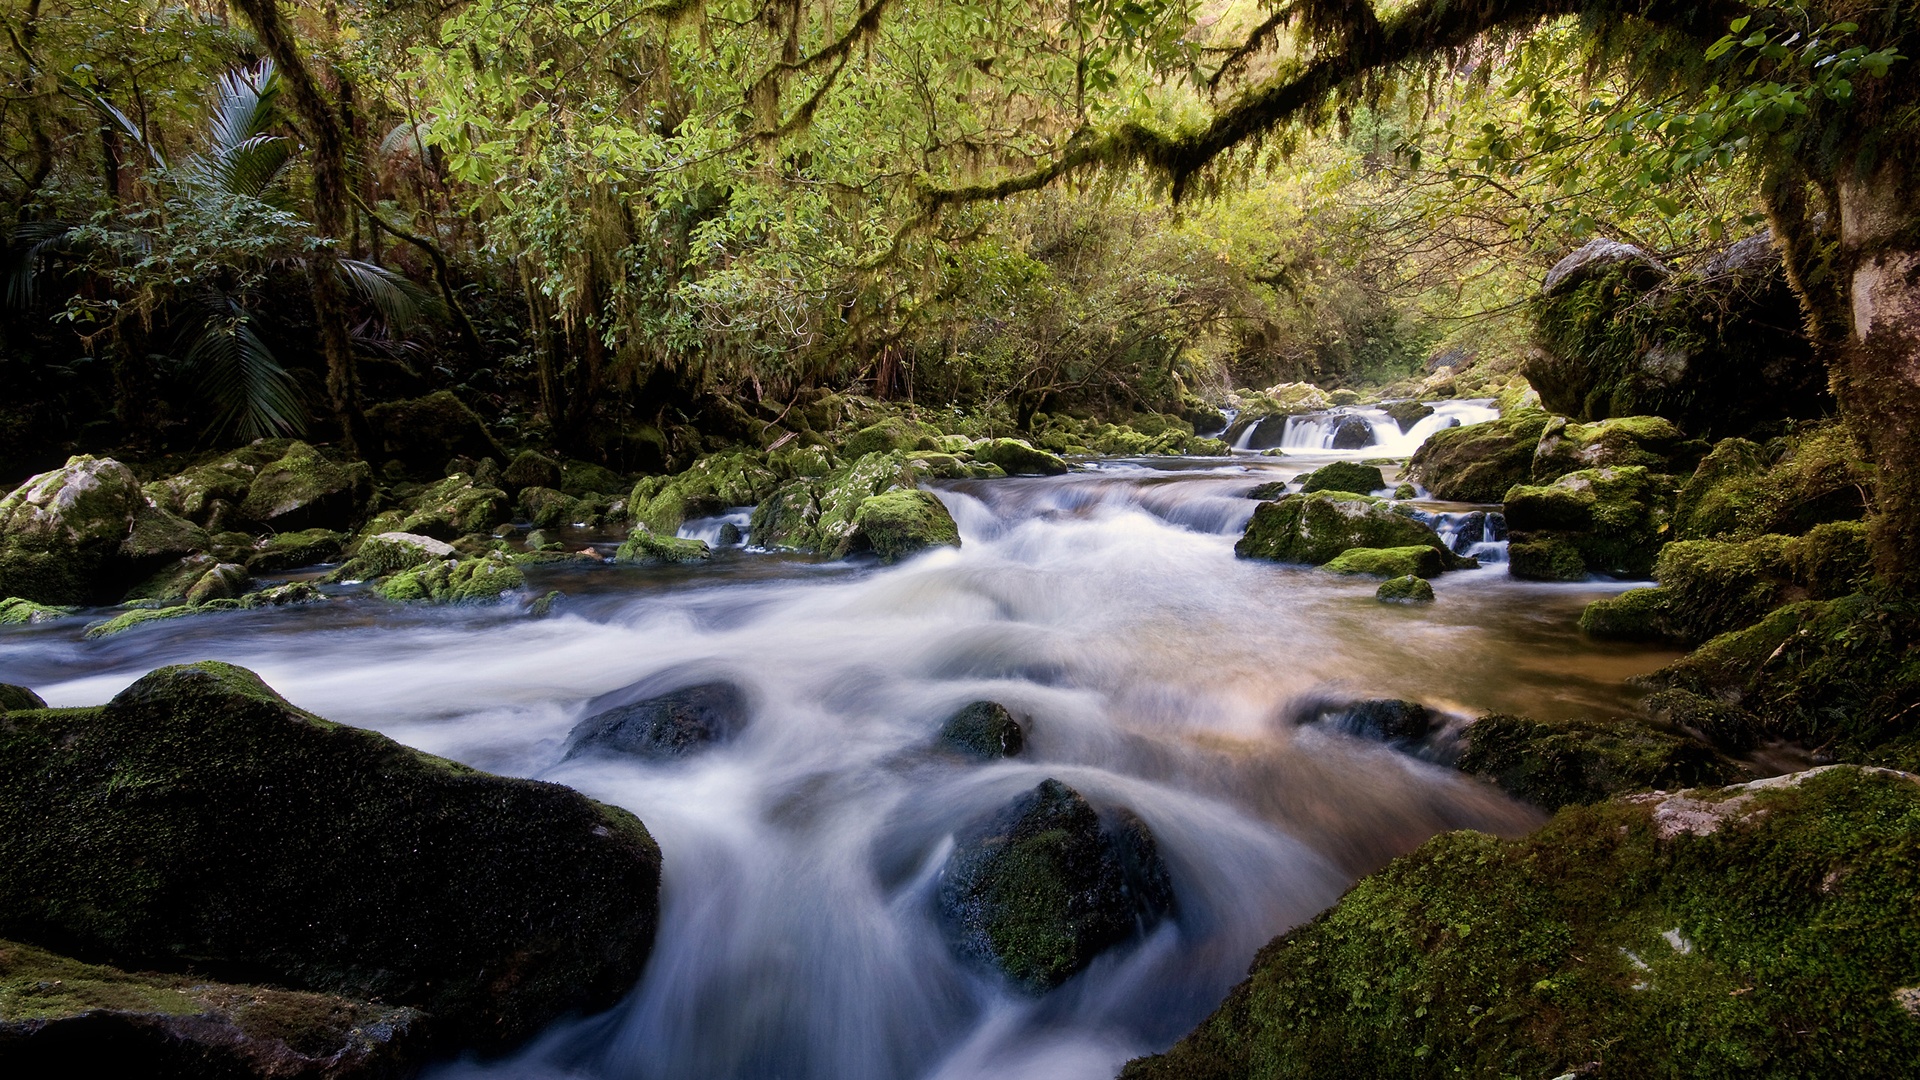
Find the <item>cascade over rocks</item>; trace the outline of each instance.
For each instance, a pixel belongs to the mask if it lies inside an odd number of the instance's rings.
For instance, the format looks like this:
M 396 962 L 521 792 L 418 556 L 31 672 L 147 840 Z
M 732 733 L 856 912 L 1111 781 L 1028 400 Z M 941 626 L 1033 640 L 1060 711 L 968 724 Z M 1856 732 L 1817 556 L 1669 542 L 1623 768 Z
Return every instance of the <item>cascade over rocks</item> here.
M 1127 810 L 1112 810 L 1106 823 L 1082 795 L 1056 780 L 1048 779 L 962 834 L 942 873 L 938 898 L 940 916 L 957 951 L 998 969 L 1014 983 L 1033 994 L 1053 989 L 1084 968 L 1101 952 L 1151 927 L 1173 909 L 1174 899 L 1170 877 L 1145 824 Z
M 634 984 L 650 951 L 657 912 L 659 850 L 637 818 L 555 784 L 495 777 L 408 749 L 376 733 L 334 724 L 292 707 L 243 668 L 203 662 L 155 670 L 99 709 L 8 713 L 0 723 L 0 911 L 0 936 L 52 943 L 80 958 L 127 968 L 180 969 L 422 1009 L 434 1031 L 454 1044 L 499 1049 L 527 1037 L 564 1013 L 605 1007 Z

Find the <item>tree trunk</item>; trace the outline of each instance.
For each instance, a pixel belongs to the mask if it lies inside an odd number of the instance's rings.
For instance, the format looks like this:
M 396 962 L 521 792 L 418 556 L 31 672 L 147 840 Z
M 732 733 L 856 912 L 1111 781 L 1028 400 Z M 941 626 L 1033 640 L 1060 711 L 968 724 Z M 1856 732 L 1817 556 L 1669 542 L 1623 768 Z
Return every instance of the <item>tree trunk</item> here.
M 1920 195 L 1908 164 L 1886 159 L 1867 171 L 1843 174 L 1836 185 L 1840 224 L 1838 266 L 1847 290 L 1846 335 L 1836 341 L 1831 366 L 1834 393 L 1878 473 L 1871 524 L 1871 540 L 1876 577 L 1909 591 L 1920 587 Z
M 349 232 L 350 194 L 345 137 L 338 115 L 322 94 L 274 0 L 235 0 L 235 4 L 253 25 L 263 51 L 274 60 L 294 108 L 311 143 L 314 223 L 319 236 L 339 243 Z M 357 373 L 347 322 L 348 299 L 344 283 L 327 255 L 319 255 L 310 264 L 311 293 L 320 345 L 327 367 L 326 383 L 330 405 L 346 450 L 364 455 L 376 453 L 360 405 Z

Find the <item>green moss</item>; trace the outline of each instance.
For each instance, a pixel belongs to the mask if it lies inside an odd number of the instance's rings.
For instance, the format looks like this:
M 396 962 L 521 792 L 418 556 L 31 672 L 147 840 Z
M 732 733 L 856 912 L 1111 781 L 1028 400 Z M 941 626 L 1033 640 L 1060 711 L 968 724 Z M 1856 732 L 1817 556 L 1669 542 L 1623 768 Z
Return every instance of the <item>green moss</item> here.
M 1321 568 L 1340 574 L 1357 574 L 1393 578 L 1412 576 L 1430 578 L 1439 576 L 1447 567 L 1440 551 L 1430 546 L 1417 545 L 1383 549 L 1373 548 L 1349 548 Z
M 1654 642 L 1671 640 L 1679 636 L 1668 619 L 1669 591 L 1659 588 L 1642 588 L 1594 601 L 1583 610 L 1579 623 L 1582 632 L 1596 639 Z
M 181 1016 L 196 1015 L 205 1009 L 202 999 L 185 991 L 190 984 L 185 979 L 160 975 L 136 976 L 108 967 L 86 964 L 18 942 L 0 940 L 0 1024 L 69 1017 L 94 1009 Z
M 1864 493 L 1872 490 L 1873 474 L 1858 446 L 1842 425 L 1836 422 L 1809 426 L 1763 447 L 1743 439 L 1723 440 L 1699 465 L 1678 494 L 1673 528 L 1677 539 L 1746 539 L 1769 533 L 1799 535 L 1822 523 L 1857 520 L 1865 513 Z
M 510 502 L 505 492 L 497 488 L 480 486 L 465 474 L 457 473 L 432 485 L 416 498 L 413 509 L 399 526 L 399 531 L 433 537 L 442 540 L 452 540 L 469 534 L 485 532 L 511 519 Z
M 340 559 L 347 538 L 342 534 L 328 529 L 311 529 L 270 536 L 261 541 L 246 560 L 247 569 L 254 573 L 273 573 L 302 568 Z
M 562 482 L 562 471 L 559 463 L 548 457 L 531 450 L 523 450 L 502 470 L 500 486 L 514 493 L 519 493 L 528 488 L 558 489 Z
M 983 760 L 994 760 L 1018 755 L 1024 746 L 1024 734 L 1018 722 L 1005 706 L 993 701 L 976 701 L 965 706 L 945 721 L 938 738 L 946 747 Z
M 1363 493 L 1368 493 L 1387 487 L 1383 474 L 1378 467 L 1349 462 L 1334 462 L 1300 478 L 1302 494 L 1326 490 Z
M 637 526 L 619 548 L 615 556 L 617 562 L 645 564 L 680 564 L 704 562 L 711 558 L 712 552 L 705 541 L 657 535 L 644 526 Z
M 1435 596 L 1432 585 L 1419 576 L 1408 575 L 1393 578 L 1381 584 L 1376 591 L 1376 599 L 1385 603 L 1408 604 L 1422 604 L 1434 602 Z
M 1444 834 L 1360 883 L 1330 911 L 1269 944 L 1217 1012 L 1167 1054 L 1129 1064 L 1126 1080 L 1217 1077 L 1373 1080 L 1380 1078 L 1622 1076 L 1742 1080 L 1756 1076 L 1907 1077 L 1920 1054 L 1920 1024 L 1895 1001 L 1895 990 L 1920 984 L 1920 923 L 1911 913 L 1920 878 L 1913 837 L 1920 834 L 1920 787 L 1908 779 L 1834 769 L 1785 785 L 1695 795 L 1689 802 L 1623 801 L 1565 811 L 1532 836 L 1508 842 L 1470 831 Z M 1714 828 L 1704 836 L 1662 825 L 1661 810 L 1693 806 Z
M 615 472 L 602 466 L 583 461 L 569 459 L 561 463 L 561 478 L 559 487 L 562 492 L 576 498 L 586 498 L 597 495 L 608 496 L 622 495 L 629 491 L 631 484 Z
M 359 516 L 371 494 L 371 473 L 365 462 L 335 463 L 306 443 L 292 443 L 281 458 L 260 468 L 237 511 L 243 519 L 283 531 L 313 528 L 345 529 Z
M 719 514 L 733 507 L 757 504 L 773 493 L 780 479 L 756 453 L 732 452 L 702 458 L 682 473 L 671 477 L 647 477 L 634 485 L 629 496 L 629 512 L 634 522 L 648 527 L 658 534 L 670 536 L 688 519 Z
M 1514 546 L 1557 539 L 1573 546 L 1587 570 L 1625 577 L 1648 577 L 1665 538 L 1671 499 L 1668 478 L 1637 466 L 1585 470 L 1566 475 L 1545 486 L 1518 485 L 1506 492 L 1504 510 Z M 1514 558 L 1513 576 L 1524 576 L 1532 564 Z M 1556 574 L 1562 568 L 1556 564 L 1551 567 Z
M 1467 747 L 1458 764 L 1463 771 L 1487 777 L 1514 796 L 1550 809 L 1572 804 L 1590 803 L 1622 792 L 1726 782 L 1743 778 L 1738 767 L 1717 757 L 1708 747 L 1680 733 L 1660 730 L 1633 719 L 1543 721 L 1492 713 L 1474 722 L 1466 733 Z
M 1535 449 L 1551 417 L 1537 410 L 1521 410 L 1484 423 L 1437 430 L 1414 454 L 1409 464 L 1409 475 L 1438 498 L 1479 503 L 1498 503 L 1509 489 L 1530 479 Z
M 184 600 L 189 590 L 210 570 L 219 563 L 214 557 L 207 555 L 192 555 L 180 559 L 163 567 L 145 580 L 128 590 L 122 600 L 126 603 L 146 601 L 164 604 L 176 603 Z
M 36 710 L 46 708 L 46 702 L 29 688 L 17 685 L 0 683 L 0 713 L 13 710 Z
M 846 439 L 843 449 L 846 456 L 855 458 L 872 453 L 937 449 L 936 440 L 940 433 L 928 425 L 896 416 L 887 418 L 861 429 Z
M 1606 467 L 1640 466 L 1654 473 L 1690 473 L 1706 449 L 1705 444 L 1689 439 L 1671 422 L 1659 416 L 1630 416 L 1612 418 L 1589 424 L 1568 423 L 1564 418 L 1554 417 L 1544 429 L 1535 450 L 1531 476 L 1537 481 L 1545 482 L 1571 472 Z
M 890 563 L 931 547 L 958 547 L 961 542 L 957 526 L 943 504 L 930 493 L 915 489 L 887 491 L 863 500 L 854 517 L 852 530 L 840 554 L 871 549 L 884 562 Z
M 1055 455 L 1036 448 L 1023 440 L 996 437 L 967 447 L 966 454 L 974 460 L 998 465 L 1007 475 L 1060 475 L 1068 471 L 1067 463 Z
M 1317 492 L 1310 495 L 1291 495 L 1258 506 L 1235 550 L 1239 557 L 1318 565 L 1329 562 L 1350 548 L 1392 548 L 1417 545 L 1435 548 L 1445 560 L 1452 557 L 1442 541 L 1429 528 L 1393 511 L 1383 500 L 1342 492 Z
M 511 564 L 491 558 L 469 558 L 458 560 L 435 561 L 394 575 L 375 584 L 374 590 L 386 599 L 397 602 L 429 602 L 441 604 L 476 604 L 497 602 L 504 594 L 525 587 L 524 574 Z
M 384 531 L 368 535 L 354 551 L 352 557 L 335 572 L 331 579 L 344 580 L 367 580 L 381 577 L 418 567 L 435 560 L 448 558 L 454 555 L 453 547 L 433 538 L 395 531 Z
M 818 547 L 817 522 L 820 514 L 815 485 L 807 480 L 794 480 L 783 485 L 756 507 L 750 519 L 749 531 L 754 545 L 770 550 L 812 550 Z
M 1745 752 L 1754 748 L 1765 736 L 1764 724 L 1752 714 L 1736 706 L 1684 690 L 1669 689 L 1650 695 L 1644 704 L 1645 711 L 1659 722 L 1691 732 L 1713 745 L 1733 752 Z
M 89 625 L 84 632 L 84 637 L 94 639 L 115 635 L 145 624 L 173 619 L 200 613 L 201 607 L 182 604 L 170 607 L 138 609 L 127 611 L 110 619 Z
M 518 507 L 527 520 L 537 528 L 551 528 L 570 524 L 577 520 L 577 500 L 553 488 L 530 486 L 521 489 L 518 498 Z
M 1588 575 L 1586 563 L 1578 547 L 1569 540 L 1556 538 L 1525 541 L 1515 540 L 1509 543 L 1509 573 L 1513 577 L 1525 580 L 1546 581 L 1584 581 Z
M 640 974 L 654 931 L 659 852 L 637 819 L 555 785 L 494 777 L 407 749 L 373 732 L 329 723 L 293 708 L 244 669 L 204 662 L 152 672 L 102 708 L 8 714 L 0 723 L 0 911 L 0 935 L 51 943 L 92 962 L 194 970 L 217 979 L 230 972 L 288 987 L 425 1008 L 454 1043 L 499 1048 L 532 1033 L 564 1012 L 610 1005 Z
M 0 625 L 14 625 L 45 622 L 66 616 L 78 610 L 74 607 L 63 607 L 41 604 L 19 597 L 8 597 L 0 600 Z

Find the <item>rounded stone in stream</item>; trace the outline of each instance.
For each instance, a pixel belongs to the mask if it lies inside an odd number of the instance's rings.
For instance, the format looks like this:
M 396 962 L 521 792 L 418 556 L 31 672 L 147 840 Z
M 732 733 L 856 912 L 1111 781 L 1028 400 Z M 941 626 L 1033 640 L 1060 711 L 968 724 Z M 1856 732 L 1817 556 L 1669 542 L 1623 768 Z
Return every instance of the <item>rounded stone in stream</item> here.
M 1363 417 L 1356 415 L 1349 415 L 1339 418 L 1334 425 L 1330 445 L 1331 449 L 1359 449 L 1372 445 L 1375 440 L 1371 424 Z
M 946 721 L 940 735 L 941 742 L 949 748 L 983 759 L 1017 756 L 1024 746 L 1024 732 L 1010 711 L 998 703 L 990 701 L 976 701 L 962 708 Z
M 1080 794 L 1051 777 L 962 835 L 944 870 L 938 894 L 939 914 L 957 951 L 997 968 L 1018 986 L 1036 994 L 1057 987 L 1089 964 L 1101 951 L 1144 932 L 1172 909 L 1174 900 L 1170 877 L 1150 831 L 1138 817 L 1125 810 L 1112 810 L 1106 822 Z
M 1376 599 L 1384 603 L 1405 604 L 1419 604 L 1432 603 L 1435 599 L 1435 593 L 1431 584 L 1423 578 L 1411 574 L 1390 579 L 1380 585 L 1376 591 Z
M 1352 736 L 1378 742 L 1416 742 L 1426 737 L 1433 727 L 1434 713 L 1422 703 L 1396 699 L 1370 699 L 1322 708 L 1310 717 L 1311 721 Z
M 629 754 L 649 758 L 671 758 L 691 753 L 711 743 L 726 742 L 747 724 L 751 710 L 746 695 L 731 682 L 718 681 L 696 684 L 592 714 L 575 726 L 570 734 L 566 758 L 601 752 Z

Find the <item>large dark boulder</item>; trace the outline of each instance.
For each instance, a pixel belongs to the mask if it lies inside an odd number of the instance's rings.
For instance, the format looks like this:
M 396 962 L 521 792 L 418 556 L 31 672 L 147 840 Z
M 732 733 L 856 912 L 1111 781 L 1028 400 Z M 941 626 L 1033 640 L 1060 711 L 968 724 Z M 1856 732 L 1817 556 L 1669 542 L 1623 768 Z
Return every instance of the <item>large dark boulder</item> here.
M 751 701 L 738 685 L 727 681 L 704 681 L 657 694 L 659 680 L 650 680 L 596 701 L 589 707 L 596 709 L 570 731 L 566 756 L 570 758 L 591 753 L 617 753 L 660 759 L 684 756 L 711 744 L 727 742 L 747 726 L 751 716 Z M 631 699 L 607 706 L 608 698 L 626 697 Z M 633 693 L 649 695 L 631 701 Z
M 1099 953 L 1144 931 L 1171 910 L 1174 900 L 1170 878 L 1147 826 L 1127 810 L 1113 810 L 1107 823 L 1079 793 L 1050 778 L 963 834 L 943 873 L 938 896 L 941 918 L 961 954 L 996 967 L 1016 984 L 1034 993 L 1052 989 L 1088 965 Z
M 558 785 L 493 776 L 408 749 L 376 733 L 328 722 L 289 705 L 249 672 L 221 663 L 203 662 L 155 670 L 99 709 L 5 713 L 0 724 L 0 934 L 124 968 L 172 970 L 419 1008 L 440 1035 L 458 1044 L 500 1048 L 529 1036 L 562 1014 L 608 1006 L 636 981 L 650 952 L 657 914 L 659 850 L 638 819 Z
M 1644 252 L 1608 241 L 1594 241 L 1554 269 L 1533 305 L 1534 345 L 1522 369 L 1547 409 L 1584 421 L 1635 415 L 1662 415 L 1696 437 L 1739 435 L 1784 419 L 1817 417 L 1833 410 L 1824 367 L 1814 358 L 1801 309 L 1768 236 L 1746 239 L 1669 277 Z M 1593 256 L 1596 245 L 1610 245 L 1615 257 Z
M 350 527 L 366 507 L 371 494 L 371 474 L 365 462 L 334 462 L 307 444 L 295 442 L 280 459 L 260 467 L 237 511 L 241 519 L 278 531 L 296 531 L 317 528 L 344 531 Z
M 1537 444 L 1552 417 L 1538 410 L 1518 410 L 1490 422 L 1442 429 L 1430 436 L 1414 454 L 1409 464 L 1409 474 L 1437 498 L 1478 503 L 1498 503 L 1508 489 L 1531 479 Z
M 44 604 L 102 603 L 115 601 L 132 585 L 181 557 L 206 548 L 210 541 L 203 529 L 153 504 L 129 469 L 117 461 L 81 455 L 71 458 L 64 467 L 34 476 L 0 500 L 0 597 L 16 597 Z
M 1363 417 L 1356 415 L 1343 415 L 1332 419 L 1329 448 L 1346 450 L 1361 449 L 1374 444 L 1374 434 L 1371 424 Z
M 1019 722 L 1005 706 L 993 701 L 975 701 L 963 707 L 946 720 L 940 734 L 940 742 L 948 748 L 973 757 L 989 760 L 1019 755 L 1025 744 L 1025 735 Z

